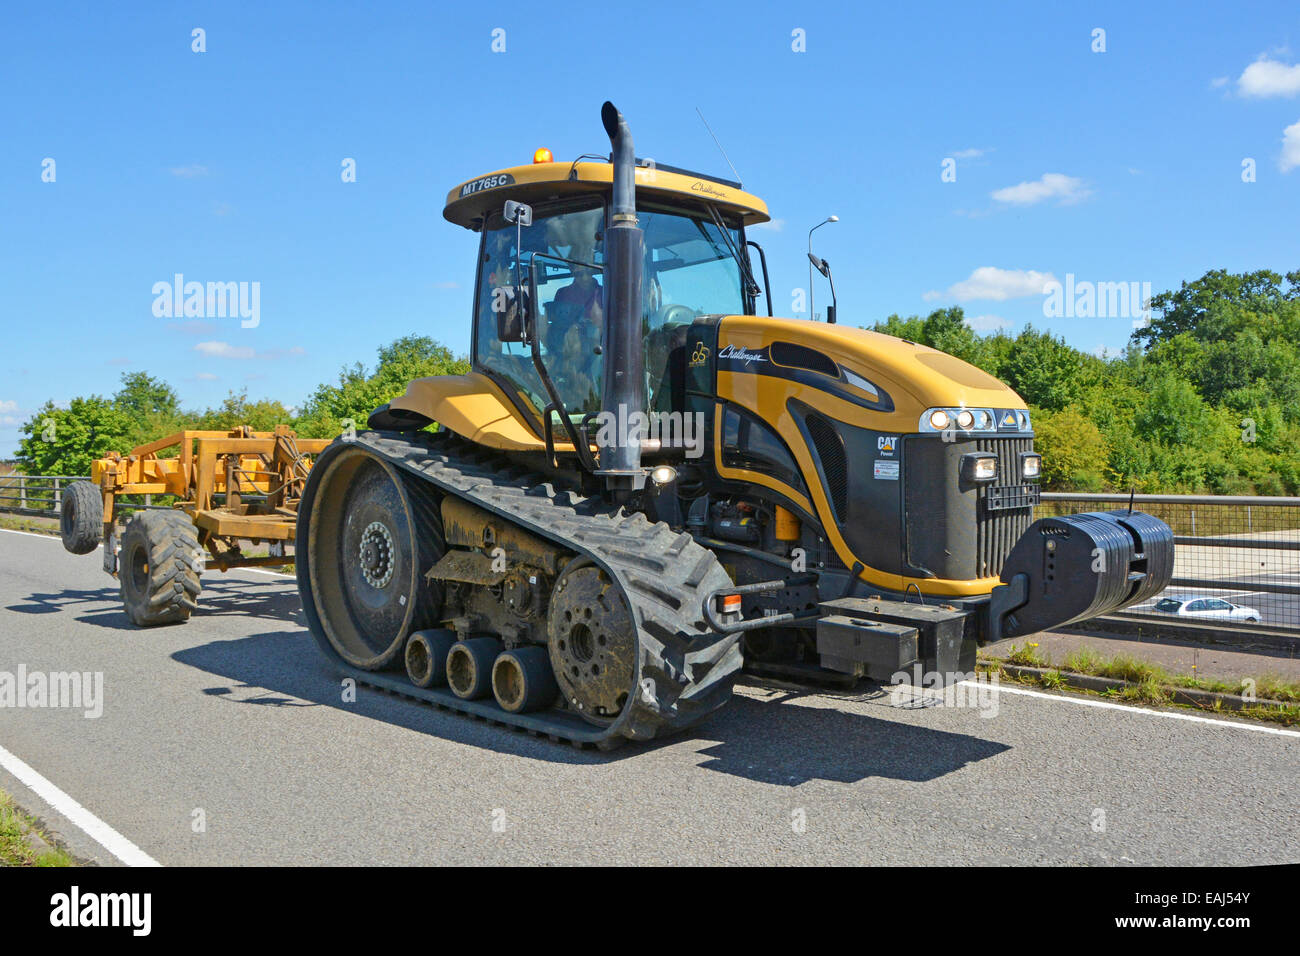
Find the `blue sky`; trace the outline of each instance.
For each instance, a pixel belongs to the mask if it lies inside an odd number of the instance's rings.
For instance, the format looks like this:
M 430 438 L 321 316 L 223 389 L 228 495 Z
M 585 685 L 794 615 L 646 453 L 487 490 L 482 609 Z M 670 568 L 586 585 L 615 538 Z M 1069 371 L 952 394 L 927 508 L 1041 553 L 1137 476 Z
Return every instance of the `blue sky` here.
M 862 324 L 957 303 L 984 328 L 1045 326 L 1083 350 L 1123 347 L 1132 318 L 1043 318 L 1042 279 L 1149 283 L 1156 292 L 1212 269 L 1300 269 L 1300 4 L 1275 3 L 961 4 L 511 4 L 290 3 L 10 5 L 0 35 L 0 284 L 8 344 L 0 358 L 0 456 L 13 453 L 18 424 L 46 400 L 114 391 L 122 371 L 143 369 L 171 381 L 188 407 L 215 405 L 231 388 L 299 405 L 314 386 L 398 336 L 420 332 L 467 350 L 475 237 L 440 218 L 446 190 L 467 178 L 527 161 L 539 145 L 563 159 L 608 148 L 598 119 L 601 101 L 611 98 L 629 118 L 639 153 L 670 164 L 731 176 L 694 109 L 702 109 L 749 189 L 767 199 L 776 223 L 751 235 L 767 247 L 777 313 L 791 314 L 792 289 L 807 286 L 806 230 L 831 213 L 841 220 L 816 232 L 814 248 L 834 266 L 842 323 Z M 190 281 L 260 282 L 260 323 L 252 329 L 229 317 L 189 323 L 154 316 L 152 287 L 180 272 Z M 356 183 L 341 182 L 343 159 L 356 160 Z M 1254 159 L 1255 182 L 1242 182 L 1242 161 Z M 955 160 L 956 182 L 943 182 L 944 159 Z M 505 53 L 491 50 L 495 28 L 504 29 Z M 206 52 L 193 52 L 193 29 L 203 29 Z M 1093 52 L 1095 29 L 1105 30 L 1105 52 Z M 46 159 L 54 159 L 54 182 L 41 181 Z

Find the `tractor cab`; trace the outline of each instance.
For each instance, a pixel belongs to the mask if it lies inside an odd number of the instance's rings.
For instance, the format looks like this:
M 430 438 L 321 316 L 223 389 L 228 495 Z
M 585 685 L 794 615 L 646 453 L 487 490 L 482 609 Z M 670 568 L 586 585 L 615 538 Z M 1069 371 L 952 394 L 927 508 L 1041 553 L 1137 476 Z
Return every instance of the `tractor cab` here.
M 444 217 L 481 234 L 475 293 L 472 357 L 474 370 L 491 378 L 541 434 L 549 405 L 575 423 L 601 411 L 607 349 L 607 290 L 612 274 L 606 248 L 612 214 L 613 164 L 585 159 L 569 163 L 544 161 L 491 174 L 462 184 L 449 194 Z M 635 167 L 636 220 L 643 237 L 640 249 L 639 335 L 648 411 L 680 411 L 680 375 L 674 376 L 672 357 L 686 347 L 686 329 L 701 315 L 755 314 L 757 296 L 769 293 L 756 283 L 744 229 L 769 219 L 765 204 L 733 183 L 640 160 Z

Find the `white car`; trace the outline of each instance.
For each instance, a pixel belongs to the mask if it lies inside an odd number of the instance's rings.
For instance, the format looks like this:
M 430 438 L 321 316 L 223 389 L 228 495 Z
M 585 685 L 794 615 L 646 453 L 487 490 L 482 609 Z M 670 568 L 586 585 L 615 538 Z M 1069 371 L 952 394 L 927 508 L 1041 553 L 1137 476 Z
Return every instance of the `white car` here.
M 1262 617 L 1257 609 L 1233 604 L 1220 598 L 1206 598 L 1184 599 L 1165 598 L 1158 601 L 1154 607 L 1156 611 L 1188 617 L 1250 622 L 1259 622 Z

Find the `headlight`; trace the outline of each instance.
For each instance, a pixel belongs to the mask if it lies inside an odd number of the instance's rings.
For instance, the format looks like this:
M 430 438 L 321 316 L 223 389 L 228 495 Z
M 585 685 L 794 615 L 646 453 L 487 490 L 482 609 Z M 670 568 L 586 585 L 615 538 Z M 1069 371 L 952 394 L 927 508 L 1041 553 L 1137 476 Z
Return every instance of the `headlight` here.
M 997 456 L 977 452 L 964 455 L 960 458 L 961 468 L 961 478 L 968 482 L 987 482 L 995 480 L 997 476 Z
M 946 432 L 954 431 L 963 432 L 995 432 L 999 430 L 1000 415 L 1002 411 L 989 408 L 968 408 L 957 406 L 927 408 L 921 415 L 918 424 L 918 431 L 923 433 Z M 1006 410 L 1012 417 L 1013 424 L 1017 421 L 1014 410 Z
M 1021 458 L 1021 465 L 1022 477 L 1026 479 L 1035 479 L 1039 477 L 1041 473 L 1041 455 L 1037 453 L 1022 453 Z

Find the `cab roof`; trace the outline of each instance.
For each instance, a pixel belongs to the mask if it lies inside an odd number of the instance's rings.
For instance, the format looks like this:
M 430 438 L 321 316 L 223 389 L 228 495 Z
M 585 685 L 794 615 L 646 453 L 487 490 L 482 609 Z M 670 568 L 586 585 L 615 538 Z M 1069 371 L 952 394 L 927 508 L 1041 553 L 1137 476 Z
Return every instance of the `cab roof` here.
M 579 160 L 571 162 L 538 163 L 507 168 L 464 182 L 449 192 L 443 214 L 449 222 L 475 230 L 480 229 L 487 214 L 500 210 L 507 198 L 534 204 L 563 196 L 598 191 L 612 184 L 613 168 L 610 162 Z M 670 167 L 654 167 L 639 160 L 635 174 L 637 195 L 710 202 L 721 211 L 740 215 L 745 226 L 769 221 L 767 206 L 761 199 L 740 189 L 737 184 Z

